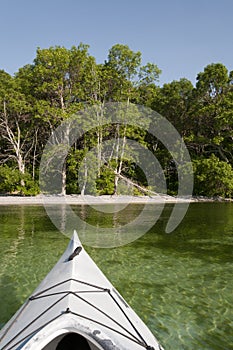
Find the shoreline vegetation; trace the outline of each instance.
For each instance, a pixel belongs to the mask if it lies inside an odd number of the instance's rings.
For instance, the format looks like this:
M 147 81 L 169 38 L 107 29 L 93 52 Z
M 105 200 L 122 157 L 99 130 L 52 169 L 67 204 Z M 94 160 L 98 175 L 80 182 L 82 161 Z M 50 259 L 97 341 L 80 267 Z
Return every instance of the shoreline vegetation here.
M 22 67 L 12 76 L 0 68 L 0 193 L 19 194 L 30 196 L 41 194 L 39 177 L 42 181 L 42 193 L 53 193 L 91 195 L 96 196 L 132 194 L 133 196 L 150 195 L 167 192 L 170 196 L 179 196 L 179 183 L 182 179 L 186 194 L 191 194 L 187 180 L 193 178 L 193 196 L 212 198 L 233 198 L 233 71 L 229 71 L 222 63 L 210 63 L 197 76 L 195 85 L 185 77 L 160 86 L 159 81 L 161 70 L 155 63 L 149 62 L 143 65 L 141 52 L 131 50 L 128 45 L 116 44 L 110 48 L 106 60 L 102 63 L 97 63 L 95 57 L 89 54 L 89 45 L 81 43 L 68 49 L 60 46 L 45 48 L 38 48 L 33 62 Z
M 51 195 L 47 196 L 41 195 L 31 196 L 9 195 L 0 195 L 0 205 L 33 205 L 54 204 L 83 205 L 92 205 L 96 204 L 101 205 L 134 204 L 150 204 L 173 203 L 184 203 L 191 202 L 189 203 L 202 202 L 232 202 L 233 200 L 228 198 L 216 197 L 209 197 L 199 196 L 188 198 L 183 198 L 173 197 L 168 195 L 148 196 L 106 195 L 99 196 L 81 195 Z

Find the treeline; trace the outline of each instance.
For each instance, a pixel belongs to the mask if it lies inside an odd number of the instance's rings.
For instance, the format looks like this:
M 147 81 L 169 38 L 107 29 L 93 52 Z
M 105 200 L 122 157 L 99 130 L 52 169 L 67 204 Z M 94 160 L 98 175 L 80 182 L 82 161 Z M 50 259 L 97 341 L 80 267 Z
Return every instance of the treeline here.
M 123 102 L 146 106 L 159 113 L 173 124 L 186 144 L 192 160 L 194 173 L 194 195 L 232 197 L 233 187 L 233 71 L 229 72 L 223 64 L 219 63 L 210 64 L 197 75 L 195 86 L 185 78 L 165 84 L 161 88 L 158 84 L 161 71 L 155 63 L 141 64 L 141 52 L 134 52 L 126 45 L 117 44 L 110 48 L 106 62 L 97 65 L 95 58 L 90 55 L 88 45 L 82 44 L 68 49 L 58 46 L 45 49 L 38 49 L 33 63 L 22 67 L 13 77 L 1 69 L 0 79 L 0 193 L 20 193 L 26 195 L 39 193 L 39 167 L 46 142 L 57 127 L 75 113 L 95 104 L 102 105 L 108 102 Z M 146 193 L 148 189 L 145 175 L 135 163 L 124 157 L 124 151 L 118 149 L 118 154 L 107 162 L 102 161 L 98 168 L 98 173 L 94 177 L 92 168 L 85 168 L 85 158 L 93 147 L 101 147 L 101 143 L 110 138 L 115 138 L 116 142 L 123 142 L 128 138 L 135 140 L 148 148 L 160 162 L 166 178 L 168 193 L 176 195 L 178 186 L 177 170 L 169 152 L 160 141 L 143 130 L 122 126 L 115 124 L 102 130 L 92 129 L 70 148 L 64 169 L 62 193 L 103 194 L 123 193 L 130 190 L 135 194 Z M 81 184 L 78 178 L 83 163 L 86 182 Z

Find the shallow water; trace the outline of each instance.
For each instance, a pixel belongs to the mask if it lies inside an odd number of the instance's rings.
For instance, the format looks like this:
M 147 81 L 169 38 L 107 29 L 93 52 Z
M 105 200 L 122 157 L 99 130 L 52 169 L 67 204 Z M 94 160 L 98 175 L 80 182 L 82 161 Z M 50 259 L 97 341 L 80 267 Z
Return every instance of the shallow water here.
M 133 243 L 117 248 L 105 249 L 86 247 L 88 252 L 127 301 L 147 324 L 166 350 L 188 350 L 199 349 L 208 350 L 233 350 L 233 283 L 232 279 L 233 267 L 233 205 L 229 203 L 192 203 L 185 218 L 178 228 L 171 234 L 165 234 L 166 223 L 170 215 L 173 205 L 166 205 L 158 222 L 150 231 Z M 42 206 L 0 206 L 0 325 L 4 324 L 32 292 L 41 280 L 56 262 L 68 244 L 68 238 L 63 235 L 54 227 Z M 112 224 L 111 214 L 95 212 L 89 207 L 74 206 L 73 210 L 82 216 L 85 209 L 85 218 L 94 224 L 105 225 L 107 216 L 108 225 Z M 133 219 L 141 206 L 131 204 L 127 210 L 127 220 Z M 124 210 L 117 220 L 123 222 L 125 213 Z M 152 209 L 149 204 L 148 213 Z

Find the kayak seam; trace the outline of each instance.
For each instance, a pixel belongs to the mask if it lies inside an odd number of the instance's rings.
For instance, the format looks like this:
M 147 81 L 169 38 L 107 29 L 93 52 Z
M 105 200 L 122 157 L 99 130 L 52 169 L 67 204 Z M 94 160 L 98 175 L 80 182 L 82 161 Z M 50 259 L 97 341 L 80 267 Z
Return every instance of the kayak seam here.
M 19 312 L 13 320 L 9 325 L 5 331 L 0 339 L 0 343 L 2 341 L 7 334 L 18 318 L 22 313 L 27 306 L 29 302 L 29 298 L 27 301 L 22 307 L 19 311 Z
M 109 293 L 114 302 L 116 303 L 119 308 L 126 318 L 127 320 L 133 328 L 134 330 L 138 335 L 144 343 L 147 347 L 148 346 L 145 340 L 138 330 L 128 316 L 123 309 L 119 303 L 114 297 L 111 293 Z
M 117 321 L 109 315 L 84 298 L 72 291 L 66 292 L 60 292 L 54 293 L 47 295 L 40 295 L 44 293 L 42 293 L 38 296 L 33 296 L 28 300 L 31 301 L 49 296 L 56 294 L 57 295 L 64 294 L 63 296 L 45 310 L 28 324 L 7 343 L 2 349 L 3 350 L 5 349 L 22 333 L 42 316 L 51 309 L 62 300 L 70 295 L 74 295 L 77 298 L 81 300 L 89 305 L 105 316 L 127 333 L 128 335 L 121 332 L 94 319 L 88 317 L 83 315 L 78 314 L 72 311 L 68 308 L 59 315 L 54 318 L 37 329 L 28 334 L 24 337 L 12 345 L 8 350 L 12 349 L 15 346 L 19 344 L 29 337 L 43 328 L 48 324 L 65 313 L 69 313 L 91 321 L 95 323 L 103 326 L 123 336 L 145 348 L 149 347 L 136 328 L 130 320 L 120 305 L 115 298 L 111 294 L 110 290 L 104 290 L 113 300 L 125 317 L 130 324 L 141 339 L 141 341 L 127 329 L 123 326 Z M 53 287 L 49 288 L 52 289 Z
M 79 292 L 77 293 L 73 291 L 60 291 L 62 292 L 50 293 L 52 294 L 41 295 L 37 297 L 35 297 L 31 300 L 34 300 L 51 296 L 56 295 L 65 294 L 64 298 L 65 297 L 71 295 L 72 295 L 81 300 L 85 303 L 89 305 L 105 316 L 112 321 L 119 327 L 125 331 L 126 333 L 130 334 L 130 336 L 134 338 L 138 341 L 138 338 L 133 334 L 126 328 L 119 323 L 118 321 L 113 318 L 108 314 L 99 308 L 97 307 L 92 303 L 88 301 L 84 298 L 77 294 L 81 294 L 83 292 Z M 118 307 L 124 316 L 126 317 L 127 321 L 129 320 L 120 306 L 115 300 L 112 296 L 110 290 L 103 290 L 101 291 L 90 291 L 93 293 L 97 293 L 104 292 L 108 294 L 113 299 L 115 303 Z M 130 324 L 136 332 L 136 334 L 140 335 L 139 334 L 139 333 L 132 324 L 131 322 Z M 144 344 L 146 344 L 146 343 L 142 337 L 139 337 L 143 340 Z M 92 320 L 95 322 L 96 322 L 94 319 Z
M 19 332 L 12 338 L 11 338 L 9 342 L 3 346 L 2 350 L 4 349 L 10 344 L 25 331 L 29 327 L 53 307 L 67 296 L 67 294 L 66 294 L 63 296 L 58 300 L 51 305 L 45 310 L 35 318 L 28 324 Z M 34 330 L 33 332 L 26 336 L 15 344 L 14 343 L 13 347 L 21 342 L 25 339 L 27 338 L 32 334 L 36 332 Z M 44 325 L 40 327 L 37 329 L 42 329 L 44 326 Z M 5 334 L 6 335 L 10 328 L 10 326 Z M 31 301 L 34 299 L 30 299 L 29 297 L 29 301 Z M 49 321 L 49 322 L 45 324 L 48 324 L 52 321 Z M 30 305 L 29 304 L 28 302 L 26 306 Z M 12 326 L 14 322 L 10 325 Z M 12 349 L 12 347 L 8 349 Z
M 9 350 L 13 349 L 13 348 L 21 343 L 28 338 L 29 338 L 34 334 L 35 334 L 42 329 L 63 315 L 61 314 L 54 317 L 54 318 L 44 324 L 40 327 L 39 327 L 35 330 L 31 332 L 27 335 L 15 343 L 9 348 L 7 349 Z M 4 348 L 0 349 L 3 350 L 11 343 L 14 338 L 15 340 L 15 336 L 12 340 L 2 347 Z M 21 332 L 20 333 L 16 335 L 18 336 Z
M 82 300 L 82 301 L 86 303 L 101 313 L 116 324 L 117 325 L 129 334 L 134 338 L 138 340 L 130 331 L 123 326 L 117 321 L 105 312 L 100 309 L 90 302 L 86 300 L 79 295 L 74 294 L 76 293 L 71 293 L 73 294 L 78 298 Z M 109 292 L 108 293 L 111 297 L 111 293 Z M 96 322 L 95 320 L 92 321 Z
M 90 286 L 95 288 L 102 292 L 107 292 L 114 302 L 118 307 L 131 326 L 139 337 L 144 345 L 144 347 L 145 347 L 149 346 L 145 340 L 138 330 L 127 315 L 119 303 L 116 299 L 112 294 L 110 290 L 111 289 L 104 288 L 90 283 L 72 278 L 70 278 L 66 280 L 53 285 L 30 297 L 30 300 L 41 298 L 48 296 L 57 295 L 67 292 L 62 292 L 52 293 L 47 295 L 43 295 L 44 293 L 57 287 L 68 282 L 74 281 L 75 282 Z M 73 295 L 85 302 L 97 310 L 111 320 L 117 325 L 129 334 L 134 338 L 138 340 L 133 334 L 119 323 L 106 313 L 101 310 L 94 305 L 78 295 L 73 291 L 69 291 L 66 293 L 64 297 L 72 294 Z M 80 290 L 79 294 L 83 293 Z M 95 322 L 99 322 L 94 320 L 93 320 Z M 97 292 L 95 291 L 90 291 L 93 292 Z
M 93 287 L 97 289 L 99 289 L 103 291 L 109 291 L 109 289 L 105 288 L 92 284 L 88 282 L 83 281 L 72 278 L 69 278 L 69 279 L 62 281 L 51 286 L 33 295 L 28 299 L 31 300 L 32 300 L 42 294 L 49 290 L 50 290 L 65 283 L 72 281 L 74 281 L 78 283 Z
M 85 293 L 83 294 L 91 293 L 89 294 L 96 293 L 105 293 L 106 291 L 102 290 L 104 291 L 94 291 L 96 290 L 88 291 L 87 290 L 81 291 L 72 291 L 66 290 L 64 291 L 51 293 L 42 295 L 36 296 L 29 300 L 31 300 L 31 301 L 40 299 L 48 297 L 57 295 L 62 294 L 67 294 L 71 293 L 80 294 Z
M 81 318 L 83 318 L 87 320 L 91 321 L 104 327 L 112 331 L 113 331 L 118 334 L 121 335 L 126 338 L 145 348 L 149 347 L 148 346 L 145 342 L 144 345 L 139 339 L 135 338 L 135 339 L 113 328 L 98 321 L 88 317 L 74 312 L 70 310 L 69 309 L 69 313 Z M 131 333 L 127 331 L 130 335 Z

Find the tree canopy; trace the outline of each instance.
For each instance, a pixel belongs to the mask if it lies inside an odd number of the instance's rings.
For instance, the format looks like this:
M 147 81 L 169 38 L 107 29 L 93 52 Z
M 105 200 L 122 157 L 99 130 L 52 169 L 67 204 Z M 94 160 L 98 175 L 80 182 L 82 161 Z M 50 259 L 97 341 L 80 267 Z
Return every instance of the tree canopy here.
M 110 48 L 107 58 L 103 63 L 97 64 L 95 58 L 89 54 L 89 45 L 81 43 L 68 49 L 60 46 L 45 48 L 38 48 L 33 62 L 21 68 L 12 76 L 0 69 L 0 193 L 12 193 L 35 194 L 39 192 L 38 180 L 41 159 L 46 142 L 60 124 L 79 111 L 84 111 L 90 106 L 97 106 L 97 119 L 101 120 L 103 116 L 101 111 L 105 104 L 111 102 L 123 102 L 146 106 L 159 113 L 169 121 L 176 129 L 185 143 L 193 162 L 195 195 L 233 197 L 233 71 L 229 71 L 222 63 L 210 63 L 197 75 L 195 86 L 185 78 L 159 86 L 160 69 L 153 61 L 142 65 L 142 52 L 135 52 L 126 45 L 117 44 Z M 159 161 L 165 175 L 168 193 L 176 195 L 178 187 L 177 169 L 171 155 L 161 141 L 141 128 L 139 120 L 138 126 L 115 122 L 93 124 L 93 120 L 84 113 L 79 123 L 86 132 L 69 148 L 62 171 L 63 181 L 61 193 L 115 194 L 130 191 L 135 194 L 150 193 L 151 189 L 143 172 L 130 155 L 126 141 L 130 139 L 149 149 Z M 114 140 L 110 147 L 104 147 L 108 139 Z M 107 152 L 112 154 L 107 159 Z M 82 181 L 78 180 L 82 173 Z

